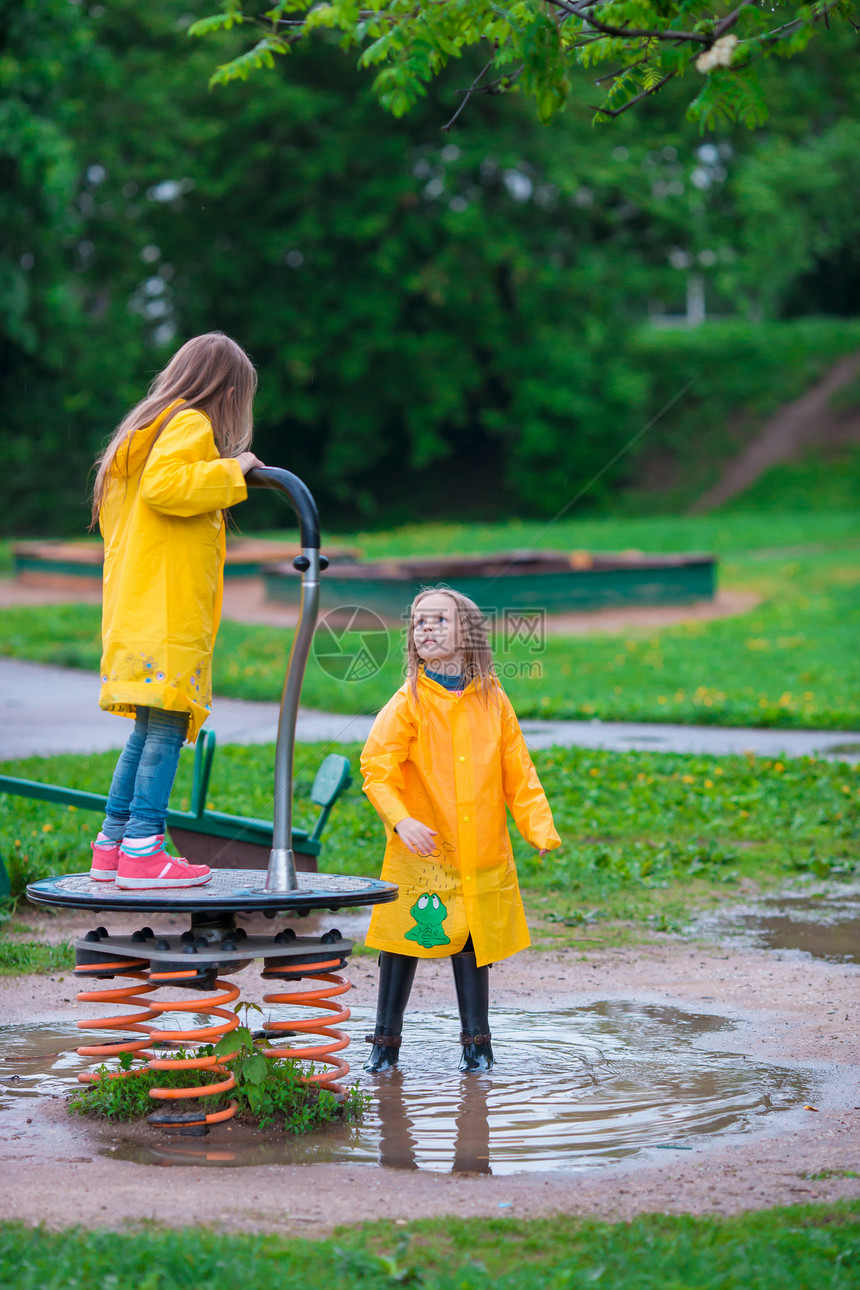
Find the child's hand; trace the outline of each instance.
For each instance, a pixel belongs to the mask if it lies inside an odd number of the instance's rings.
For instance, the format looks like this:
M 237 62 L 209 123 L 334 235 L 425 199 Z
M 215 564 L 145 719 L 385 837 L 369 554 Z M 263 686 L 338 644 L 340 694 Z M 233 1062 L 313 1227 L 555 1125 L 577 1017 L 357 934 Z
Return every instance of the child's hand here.
M 395 826 L 395 831 L 411 852 L 421 855 L 428 854 L 435 849 L 434 839 L 436 832 L 416 819 L 407 816 Z
M 250 470 L 259 467 L 264 467 L 265 465 L 252 451 L 246 451 L 239 454 L 236 459 L 239 464 L 242 471 L 243 475 L 247 475 Z

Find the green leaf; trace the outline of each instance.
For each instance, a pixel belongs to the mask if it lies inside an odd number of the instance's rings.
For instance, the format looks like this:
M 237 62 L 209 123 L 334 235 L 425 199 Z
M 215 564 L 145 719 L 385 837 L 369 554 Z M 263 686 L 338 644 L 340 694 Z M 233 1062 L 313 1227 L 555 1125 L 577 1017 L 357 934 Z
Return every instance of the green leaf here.
M 245 20 L 244 15 L 236 12 L 228 12 L 199 19 L 190 25 L 187 34 L 193 37 L 201 37 L 218 30 L 231 30 L 233 26 L 242 24 Z
M 260 1086 L 266 1081 L 269 1063 L 261 1054 L 257 1054 L 242 1061 L 241 1075 L 243 1083 Z
M 286 54 L 290 47 L 285 41 L 270 37 L 264 37 L 251 49 L 229 62 L 218 67 L 210 79 L 210 86 L 226 84 L 238 79 L 247 80 L 251 72 L 265 68 L 270 69 L 275 66 L 275 54 Z
M 254 1051 L 254 1041 L 250 1031 L 247 1027 L 240 1026 L 223 1036 L 214 1049 L 215 1055 L 221 1057 L 229 1057 L 234 1054 L 246 1052 L 250 1053 Z

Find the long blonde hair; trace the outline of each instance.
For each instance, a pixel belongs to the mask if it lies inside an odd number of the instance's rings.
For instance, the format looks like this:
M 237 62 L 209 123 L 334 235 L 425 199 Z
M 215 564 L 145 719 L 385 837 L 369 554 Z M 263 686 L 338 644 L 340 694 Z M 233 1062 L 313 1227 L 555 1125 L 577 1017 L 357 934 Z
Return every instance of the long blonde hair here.
M 153 381 L 146 397 L 126 414 L 97 461 L 92 508 L 92 526 L 96 527 L 111 471 L 121 450 L 125 448 L 125 469 L 120 472 L 128 476 L 128 463 L 134 434 L 155 422 L 169 409 L 152 440 L 153 444 L 176 414 L 188 408 L 204 412 L 210 419 L 217 448 L 222 457 L 234 457 L 248 448 L 253 433 L 252 404 L 257 385 L 257 374 L 251 361 L 239 345 L 221 332 L 212 332 L 191 339 L 180 348 Z
M 423 662 L 418 653 L 414 638 L 414 624 L 417 607 L 429 594 L 439 593 L 447 596 L 455 603 L 459 629 L 459 637 L 463 655 L 463 678 L 464 688 L 474 681 L 477 690 L 485 701 L 501 688 L 493 662 L 485 616 L 475 602 L 463 594 L 442 583 L 435 586 L 423 587 L 415 597 L 410 607 L 406 637 L 406 671 L 413 696 L 418 700 L 417 683 Z

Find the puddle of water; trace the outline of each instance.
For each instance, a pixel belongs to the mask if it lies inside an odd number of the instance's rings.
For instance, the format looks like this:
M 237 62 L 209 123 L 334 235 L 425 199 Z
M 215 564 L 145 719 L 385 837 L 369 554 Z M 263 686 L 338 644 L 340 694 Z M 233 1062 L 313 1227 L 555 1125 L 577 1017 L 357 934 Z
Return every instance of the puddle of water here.
M 801 897 L 793 896 L 766 898 L 759 903 L 755 910 L 729 911 L 715 915 L 710 921 L 709 931 L 742 935 L 747 943 L 762 948 L 801 950 L 815 957 L 834 962 L 860 963 L 860 895 L 851 893 L 846 895 Z
M 230 1166 L 324 1162 L 362 1163 L 400 1169 L 502 1174 L 540 1170 L 583 1170 L 656 1146 L 679 1149 L 693 1145 L 702 1135 L 749 1130 L 764 1116 L 803 1104 L 814 1098 L 812 1072 L 746 1061 L 740 1054 L 706 1049 L 707 1034 L 733 1029 L 728 1019 L 661 1007 L 614 1001 L 540 1015 L 517 1009 L 496 1009 L 491 1014 L 497 1065 L 491 1075 L 465 1078 L 455 1071 L 459 1054 L 456 1019 L 443 1013 L 409 1013 L 399 1069 L 378 1077 L 353 1071 L 374 1100 L 364 1122 L 294 1139 L 278 1139 L 238 1125 L 218 1126 L 203 1140 L 139 1135 L 114 1147 L 102 1147 L 103 1154 L 137 1163 Z M 2 1098 L 68 1090 L 86 1060 L 59 1050 L 78 1041 L 73 1023 L 66 1027 L 19 1027 L 5 1035 Z M 373 1023 L 369 1010 L 354 1010 L 355 1035 Z M 356 1065 L 365 1058 L 365 1046 L 357 1042 L 349 1051 Z M 22 1083 L 6 1083 L 13 1068 Z
M 73 1020 L 67 1023 L 45 1024 L 26 1024 L 0 1027 L 0 1110 L 9 1107 L 10 1098 L 47 1096 L 64 1094 L 77 1085 L 77 1072 L 87 1068 L 89 1060 L 78 1056 L 74 1048 L 81 1042 L 81 1034 Z

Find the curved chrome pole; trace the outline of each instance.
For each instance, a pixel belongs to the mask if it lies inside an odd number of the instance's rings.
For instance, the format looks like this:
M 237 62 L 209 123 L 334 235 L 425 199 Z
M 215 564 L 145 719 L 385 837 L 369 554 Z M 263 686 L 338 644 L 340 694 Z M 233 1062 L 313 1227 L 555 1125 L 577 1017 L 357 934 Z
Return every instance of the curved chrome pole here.
M 319 575 L 326 562 L 320 557 L 318 516 L 313 498 L 302 481 L 287 471 L 271 468 L 256 468 L 246 477 L 252 486 L 274 487 L 285 495 L 296 511 L 300 522 L 303 552 L 293 563 L 302 573 L 301 597 L 298 621 L 290 653 L 282 696 L 275 758 L 273 845 L 270 855 L 265 887 L 266 892 L 294 891 L 298 888 L 292 844 L 292 808 L 295 732 L 301 688 L 317 618 L 320 592 Z
M 320 549 L 305 548 L 302 555 L 309 563 L 302 573 L 301 596 L 299 618 L 290 654 L 282 698 L 276 749 L 273 843 L 265 886 L 265 891 L 291 891 L 298 887 L 292 846 L 292 793 L 296 722 L 303 678 L 317 619 L 320 590 Z

